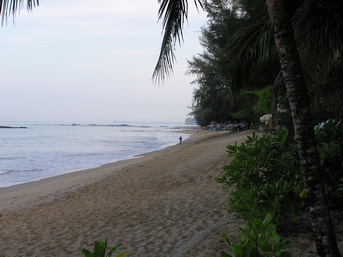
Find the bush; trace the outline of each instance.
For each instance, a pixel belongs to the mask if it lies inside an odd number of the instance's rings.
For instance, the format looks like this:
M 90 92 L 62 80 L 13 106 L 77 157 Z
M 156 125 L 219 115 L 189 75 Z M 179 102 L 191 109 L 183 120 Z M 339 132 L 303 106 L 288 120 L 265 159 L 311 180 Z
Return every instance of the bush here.
M 251 136 L 241 145 L 231 145 L 227 146 L 228 155 L 235 158 L 228 165 L 224 166 L 224 176 L 217 178 L 217 182 L 222 183 L 224 190 L 229 191 L 229 204 L 232 210 L 236 212 L 245 220 L 262 219 L 269 213 L 273 213 L 275 221 L 278 226 L 283 225 L 294 220 L 297 216 L 298 212 L 304 208 L 303 202 L 304 188 L 296 147 L 293 141 L 289 139 L 287 130 L 283 129 L 277 131 L 274 135 L 266 134 L 259 138 L 255 133 Z
M 301 212 L 306 208 L 305 199 L 305 192 L 296 145 L 292 139 L 290 139 L 286 130 L 278 130 L 274 135 L 266 134 L 261 137 L 254 134 L 250 137 L 240 146 L 234 145 L 227 146 L 229 157 L 234 157 L 233 161 L 224 167 L 224 175 L 216 180 L 223 185 L 223 189 L 229 193 L 229 204 L 232 210 L 238 213 L 246 222 L 247 226 L 246 230 L 241 229 L 238 244 L 231 245 L 232 257 L 249 256 L 255 257 L 290 256 L 288 252 L 282 251 L 288 247 L 289 243 L 276 234 L 276 229 L 286 225 L 290 221 L 295 221 Z M 318 150 L 320 155 L 321 167 L 324 173 L 324 183 L 327 195 L 332 205 L 337 208 L 343 205 L 343 123 L 330 120 L 315 128 Z M 220 257 L 231 257 L 227 252 L 222 252 Z M 277 225 L 270 223 L 272 214 Z M 228 238 L 224 234 L 224 239 Z
M 315 131 L 321 162 L 321 167 L 324 173 L 324 180 L 326 191 L 328 198 L 332 204 L 336 207 L 341 207 L 343 200 L 343 133 L 343 126 L 342 121 L 338 122 L 334 120 L 329 120 L 320 126 L 315 129 Z

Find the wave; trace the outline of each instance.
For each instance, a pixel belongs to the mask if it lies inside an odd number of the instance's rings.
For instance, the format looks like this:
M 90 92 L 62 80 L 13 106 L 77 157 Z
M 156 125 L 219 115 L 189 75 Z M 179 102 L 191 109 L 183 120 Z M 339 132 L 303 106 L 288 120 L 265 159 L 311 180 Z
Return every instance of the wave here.
M 100 152 L 96 153 L 75 153 L 63 155 L 63 156 L 68 157 L 77 157 L 92 156 L 100 156 L 103 154 Z
M 40 169 L 25 169 L 21 170 L 0 170 L 0 176 L 3 175 L 17 173 L 23 173 L 23 172 L 27 173 L 36 172 L 41 172 L 44 170 Z
M 3 160 L 17 160 L 28 159 L 25 157 L 0 157 L 0 161 Z

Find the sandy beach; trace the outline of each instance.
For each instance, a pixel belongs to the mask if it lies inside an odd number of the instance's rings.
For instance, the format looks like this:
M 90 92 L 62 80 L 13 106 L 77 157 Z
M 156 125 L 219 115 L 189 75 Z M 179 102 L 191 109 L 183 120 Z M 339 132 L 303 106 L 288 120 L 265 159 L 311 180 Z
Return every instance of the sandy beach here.
M 81 248 L 91 249 L 95 241 L 103 241 L 106 237 L 111 245 L 117 242 L 122 244 L 121 250 L 128 250 L 130 257 L 200 257 L 219 256 L 220 250 L 227 250 L 227 245 L 219 238 L 222 232 L 227 231 L 233 242 L 237 238 L 239 227 L 244 225 L 226 206 L 227 195 L 214 180 L 223 173 L 222 167 L 229 162 L 226 152 L 226 145 L 243 142 L 252 131 L 246 131 L 230 135 L 228 132 L 213 132 L 201 131 L 182 143 L 157 152 L 146 154 L 140 158 L 115 163 L 85 171 L 72 173 L 31 183 L 0 189 L 0 257 L 24 257 L 81 256 Z M 291 251 L 294 256 L 315 256 L 315 247 L 310 233 L 301 232 L 290 238 L 293 244 Z M 342 222 L 335 224 L 341 252 L 343 248 L 343 229 Z

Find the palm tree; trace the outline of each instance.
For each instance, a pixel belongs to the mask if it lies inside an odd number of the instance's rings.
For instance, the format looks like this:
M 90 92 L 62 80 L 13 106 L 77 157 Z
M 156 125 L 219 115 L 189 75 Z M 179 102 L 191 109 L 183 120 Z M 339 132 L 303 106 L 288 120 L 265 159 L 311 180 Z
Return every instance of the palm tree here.
M 336 241 L 324 188 L 322 181 L 323 176 L 320 166 L 319 155 L 317 149 L 313 128 L 313 120 L 311 112 L 308 94 L 301 65 L 293 28 L 290 12 L 291 4 L 285 0 L 266 0 L 270 21 L 273 31 L 274 39 L 281 66 L 281 72 L 287 88 L 287 95 L 292 115 L 294 131 L 301 163 L 306 188 L 308 192 L 310 215 L 314 233 L 318 256 L 340 256 Z M 173 52 L 176 41 L 182 39 L 182 26 L 185 18 L 187 18 L 187 10 L 183 9 L 180 13 L 180 6 L 187 6 L 184 1 L 164 0 L 159 11 L 160 18 L 164 16 L 163 27 L 165 31 L 164 38 L 162 44 L 160 56 L 152 77 L 164 80 L 172 68 L 175 57 Z M 262 27 L 262 29 L 268 29 L 268 27 Z
M 303 74 L 292 23 L 290 14 L 286 0 L 266 0 L 267 6 L 274 32 L 273 34 L 281 65 L 281 69 L 287 91 L 287 96 L 289 101 L 293 123 L 295 140 L 297 141 L 298 150 L 305 182 L 305 186 L 307 190 L 312 227 L 314 232 L 318 256 L 340 256 L 336 241 L 324 188 L 323 183 L 323 175 L 320 166 L 320 162 L 315 139 L 313 127 L 313 122 L 308 95 Z

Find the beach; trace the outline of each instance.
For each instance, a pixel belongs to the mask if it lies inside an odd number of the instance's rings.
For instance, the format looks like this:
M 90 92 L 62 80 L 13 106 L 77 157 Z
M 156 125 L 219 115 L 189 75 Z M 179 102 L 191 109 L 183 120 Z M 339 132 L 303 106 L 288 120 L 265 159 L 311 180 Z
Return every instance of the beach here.
M 0 257 L 35 256 L 39 257 L 66 256 L 81 256 L 82 247 L 91 250 L 95 241 L 103 241 L 106 237 L 110 245 L 121 243 L 120 251 L 129 250 L 129 257 L 200 257 L 219 256 L 220 252 L 229 249 L 219 235 L 226 231 L 233 243 L 238 235 L 239 227 L 244 224 L 234 213 L 230 212 L 226 204 L 227 196 L 215 179 L 223 174 L 222 167 L 230 161 L 226 152 L 226 145 L 243 142 L 253 131 L 249 130 L 238 133 L 199 131 L 182 143 L 162 150 L 145 154 L 138 158 L 118 162 L 85 171 L 72 173 L 25 184 L 0 189 Z M 291 237 L 293 256 L 315 256 L 315 248 L 310 232 Z M 343 228 L 341 222 L 336 225 L 340 249 L 342 249 Z

